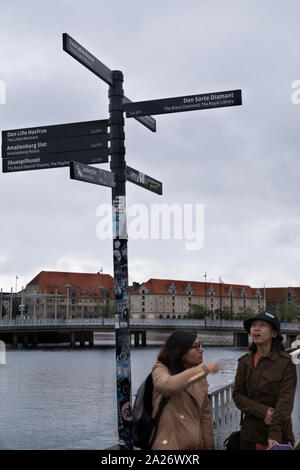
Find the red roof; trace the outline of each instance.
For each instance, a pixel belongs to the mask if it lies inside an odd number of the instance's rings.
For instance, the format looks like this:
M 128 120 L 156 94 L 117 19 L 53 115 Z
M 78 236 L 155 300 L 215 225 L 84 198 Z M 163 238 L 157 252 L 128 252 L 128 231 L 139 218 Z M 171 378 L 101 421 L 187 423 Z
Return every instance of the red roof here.
M 137 286 L 136 285 L 130 294 L 138 294 L 140 286 L 144 286 L 147 290 L 148 288 L 152 294 L 170 294 L 169 290 L 172 284 L 174 283 L 176 295 L 187 295 L 186 291 L 190 285 L 192 289 L 192 295 L 205 296 L 205 281 L 194 281 L 170 280 L 150 278 L 148 281 Z M 222 283 L 222 296 L 230 296 L 230 289 L 232 286 L 233 293 L 233 297 L 237 297 L 242 298 L 244 290 L 247 298 L 256 298 L 256 293 L 257 289 L 253 289 L 249 286 L 243 285 L 228 284 Z M 220 296 L 220 283 L 206 282 L 206 290 L 207 292 L 212 285 L 216 296 Z M 263 292 L 261 289 L 261 293 L 263 296 Z
M 45 290 L 47 294 L 54 294 L 57 287 L 58 294 L 67 294 L 67 286 L 69 286 L 70 292 L 75 292 L 77 297 L 81 294 L 91 294 L 98 298 L 103 296 L 101 294 L 102 289 L 100 288 L 103 286 L 106 292 L 111 291 L 110 297 L 113 298 L 114 279 L 108 274 L 96 273 L 98 274 L 89 273 L 59 272 L 55 271 L 42 271 L 26 285 L 29 286 L 38 285 L 44 294 Z
M 276 287 L 274 288 L 265 288 L 266 294 L 266 301 L 273 302 L 284 302 L 287 298 L 288 294 L 290 293 L 292 298 L 297 301 L 300 301 L 300 287 Z

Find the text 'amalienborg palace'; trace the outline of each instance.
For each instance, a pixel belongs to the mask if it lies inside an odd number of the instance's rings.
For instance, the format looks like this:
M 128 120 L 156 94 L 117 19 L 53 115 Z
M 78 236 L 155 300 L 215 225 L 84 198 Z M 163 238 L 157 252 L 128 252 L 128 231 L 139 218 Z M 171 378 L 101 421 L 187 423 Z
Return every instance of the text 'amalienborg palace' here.
M 234 319 L 263 310 L 266 300 L 266 307 L 275 313 L 283 315 L 289 311 L 293 318 L 300 316 L 300 287 L 260 288 L 255 288 L 245 285 L 177 280 L 152 279 L 140 284 L 135 282 L 129 288 L 130 318 L 187 318 L 194 313 L 203 311 L 212 318 L 219 318 L 221 312 L 223 319 Z M 114 315 L 114 279 L 109 274 L 77 273 L 49 271 L 42 271 L 28 283 L 25 289 L 17 294 L 19 305 L 22 297 L 23 305 L 26 305 L 26 317 L 39 319 L 52 318 L 100 318 Z M 10 293 L 4 294 L 4 316 L 9 315 Z

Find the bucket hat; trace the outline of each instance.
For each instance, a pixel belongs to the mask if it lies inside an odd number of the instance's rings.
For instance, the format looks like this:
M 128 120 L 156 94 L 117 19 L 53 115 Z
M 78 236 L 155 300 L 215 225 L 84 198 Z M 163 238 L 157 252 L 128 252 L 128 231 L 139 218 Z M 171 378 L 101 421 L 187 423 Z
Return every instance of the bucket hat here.
M 274 329 L 278 334 L 280 331 L 280 322 L 278 318 L 273 313 L 269 313 L 269 312 L 264 311 L 257 314 L 251 318 L 246 320 L 243 322 L 244 326 L 244 327 L 249 334 L 250 334 L 250 329 L 253 322 L 257 320 L 262 320 L 267 322 L 271 324 Z

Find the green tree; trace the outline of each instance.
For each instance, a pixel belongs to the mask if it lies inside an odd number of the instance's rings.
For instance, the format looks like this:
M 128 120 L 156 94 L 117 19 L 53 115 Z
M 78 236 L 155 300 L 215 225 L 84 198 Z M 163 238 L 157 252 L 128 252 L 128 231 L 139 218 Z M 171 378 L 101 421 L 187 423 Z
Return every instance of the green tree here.
M 233 316 L 233 319 L 236 320 L 242 321 L 251 316 L 255 315 L 255 310 L 250 307 L 245 307 L 247 308 L 240 307 L 237 313 L 236 311 Z
M 103 312 L 104 318 L 112 318 L 114 315 L 114 311 L 113 307 L 110 306 L 110 304 L 106 304 L 103 308 Z
M 232 317 L 231 308 L 227 306 L 224 306 L 222 309 L 222 319 L 227 320 L 231 320 Z
M 288 305 L 281 305 L 278 312 L 276 313 L 275 313 L 281 321 L 287 321 L 296 320 L 298 315 L 298 313 L 296 305 L 290 304 L 286 304 Z
M 187 318 L 194 319 L 204 319 L 205 313 L 205 307 L 201 305 L 191 304 L 191 309 L 187 316 Z M 207 314 L 206 316 L 208 316 Z
M 2 307 L 2 313 L 1 311 L 2 315 L 2 319 L 6 314 L 7 316 L 7 312 L 8 313 L 6 308 L 3 302 Z

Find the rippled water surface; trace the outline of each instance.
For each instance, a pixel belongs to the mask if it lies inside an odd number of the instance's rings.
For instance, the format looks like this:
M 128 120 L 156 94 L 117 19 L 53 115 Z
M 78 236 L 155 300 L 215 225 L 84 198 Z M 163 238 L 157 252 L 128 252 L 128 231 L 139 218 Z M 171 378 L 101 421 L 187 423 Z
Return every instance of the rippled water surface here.
M 113 348 L 96 348 L 58 349 L 54 348 L 31 350 L 7 350 L 6 355 L 6 365 L 0 365 L 0 449 L 32 449 L 36 450 L 59 449 L 104 449 L 117 443 L 116 392 L 115 369 L 115 352 Z M 244 353 L 244 349 L 225 347 L 205 347 L 204 362 L 219 359 L 224 359 L 225 368 L 219 374 L 207 376 L 211 389 L 233 382 L 236 367 L 236 360 Z M 138 387 L 150 370 L 156 359 L 159 347 L 131 348 L 132 376 L 132 393 L 135 394 Z

